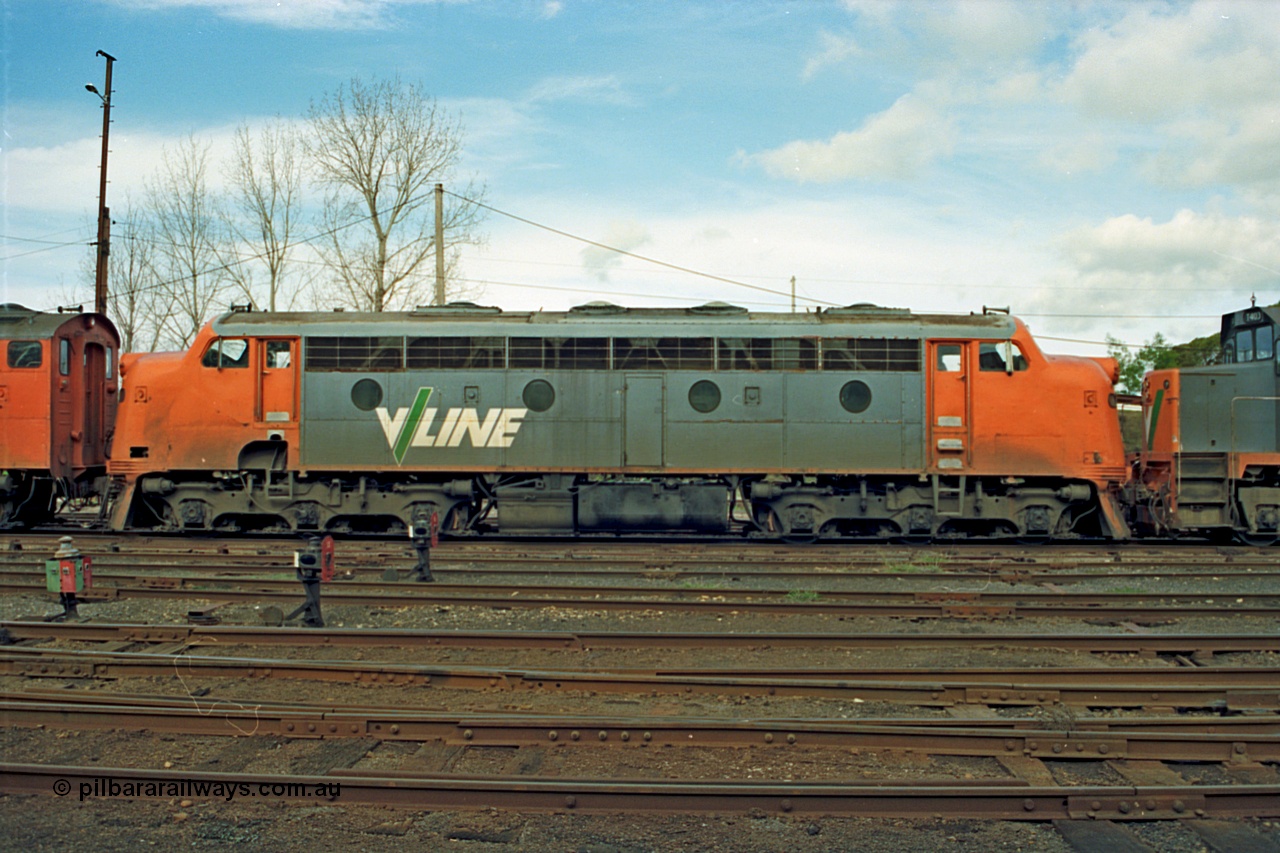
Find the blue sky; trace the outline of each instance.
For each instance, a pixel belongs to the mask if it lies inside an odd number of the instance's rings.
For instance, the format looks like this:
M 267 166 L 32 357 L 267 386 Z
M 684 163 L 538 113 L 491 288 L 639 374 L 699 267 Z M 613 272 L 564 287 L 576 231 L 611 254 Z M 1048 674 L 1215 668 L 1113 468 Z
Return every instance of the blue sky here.
M 802 306 L 874 302 L 925 311 L 966 311 L 1010 305 L 1053 350 L 1100 353 L 1105 334 L 1138 343 L 1160 330 L 1175 341 L 1215 331 L 1216 315 L 1280 296 L 1280 2 L 1162 3 L 880 2 L 485 0 L 440 3 L 409 0 L 3 0 L 3 123 L 0 300 L 45 308 L 88 288 L 84 265 L 96 213 L 100 109 L 83 84 L 104 82 L 100 48 L 115 56 L 109 204 L 139 195 L 164 150 L 193 135 L 223 157 L 237 124 L 301 118 L 310 102 L 355 76 L 420 81 L 467 129 L 464 170 L 484 182 L 493 208 L 578 236 L 709 275 L 699 276 L 625 257 L 493 213 L 484 223 L 487 245 L 464 253 L 461 272 L 486 304 L 558 310 L 597 298 L 633 305 L 682 305 L 715 299 L 786 311 L 792 275 Z

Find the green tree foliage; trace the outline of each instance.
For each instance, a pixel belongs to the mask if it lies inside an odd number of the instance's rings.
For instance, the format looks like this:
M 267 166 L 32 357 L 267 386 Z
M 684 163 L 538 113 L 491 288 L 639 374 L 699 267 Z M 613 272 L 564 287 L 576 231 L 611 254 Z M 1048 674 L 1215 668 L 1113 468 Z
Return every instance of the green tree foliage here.
M 1137 348 L 1125 344 L 1112 336 L 1107 335 L 1108 355 L 1118 361 L 1120 375 L 1119 389 L 1121 393 L 1136 394 L 1140 393 L 1143 376 L 1151 370 L 1171 368 L 1200 366 L 1218 363 L 1221 357 L 1219 335 L 1215 334 L 1195 339 L 1186 343 L 1170 345 L 1161 333 L 1156 333 L 1151 340 Z

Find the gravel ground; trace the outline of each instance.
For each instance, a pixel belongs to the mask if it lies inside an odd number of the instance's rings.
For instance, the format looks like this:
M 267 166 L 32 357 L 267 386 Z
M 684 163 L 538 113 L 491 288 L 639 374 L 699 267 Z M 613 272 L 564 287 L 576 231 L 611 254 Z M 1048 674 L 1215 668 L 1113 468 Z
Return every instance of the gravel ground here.
M 780 818 L 772 815 L 655 817 L 439 812 L 273 802 L 134 801 L 0 796 L 0 824 L 8 850 L 201 848 L 230 843 L 286 852 L 346 848 L 372 851 L 418 849 L 600 853 L 671 851 L 1061 851 L 1071 849 L 1050 824 L 956 820 L 884 820 Z M 638 778 L 849 780 L 1008 780 L 1009 772 L 994 760 L 889 752 L 807 749 L 470 749 L 452 757 L 435 744 L 172 736 L 125 732 L 85 732 L 0 728 L 0 753 L 10 762 L 69 763 L 310 775 L 341 765 L 367 771 L 417 765 L 438 772 L 587 776 L 609 774 Z M 345 704 L 389 704 L 453 710 L 527 710 L 576 714 L 827 718 L 946 716 L 945 710 L 797 697 L 738 698 L 712 695 L 641 697 L 571 693 L 511 693 L 305 682 L 157 677 L 65 686 L 74 689 L 181 696 L 204 691 L 219 698 Z M 334 627 L 484 630 L 607 631 L 982 633 L 992 631 L 1112 633 L 1118 626 L 1074 620 L 970 620 L 759 616 L 524 608 L 508 610 L 455 606 L 377 607 L 325 607 L 326 620 Z M 834 650 L 827 651 L 761 650 L 717 651 L 714 666 L 865 668 L 990 666 L 1097 666 L 1106 671 L 1160 663 L 1130 655 L 1091 656 L 1032 649 Z M 570 652 L 566 651 L 339 648 L 286 650 L 205 646 L 199 654 L 243 654 L 455 665 L 555 668 L 670 668 L 692 665 L 685 654 L 664 650 Z M 186 613 L 201 601 L 117 600 L 82 606 L 81 615 L 95 621 L 185 624 Z M 1155 633 L 1278 633 L 1280 621 L 1232 616 L 1171 621 L 1143 627 Z M 1208 850 L 1192 830 L 1180 822 L 1129 823 L 1128 828 L 1156 850 L 1190 853 Z M 1204 591 L 1203 582 L 1095 579 L 1083 575 L 1070 591 L 1150 592 L 1169 595 Z M 1052 762 L 1046 765 L 1059 785 L 1124 784 L 1123 777 L 1105 764 Z M 57 611 L 47 596 L 0 597 L 0 620 Z M 950 591 L 1042 589 L 975 578 L 948 580 Z M 263 613 L 251 605 L 232 605 L 216 611 L 225 624 L 259 624 Z M 1280 666 L 1280 654 L 1219 655 L 1220 665 Z M 1062 724 L 1054 708 L 999 709 L 999 716 L 1040 718 L 1052 729 Z M 1222 596 L 1271 592 L 1247 576 L 1213 587 Z M 1215 766 L 1195 766 L 1182 772 L 1203 785 L 1230 782 L 1230 774 Z M 0 690 L 51 689 L 62 682 L 4 678 Z M 917 589 L 922 582 L 911 578 L 870 583 L 868 589 Z M 1258 821 L 1252 826 L 1280 845 L 1280 822 Z

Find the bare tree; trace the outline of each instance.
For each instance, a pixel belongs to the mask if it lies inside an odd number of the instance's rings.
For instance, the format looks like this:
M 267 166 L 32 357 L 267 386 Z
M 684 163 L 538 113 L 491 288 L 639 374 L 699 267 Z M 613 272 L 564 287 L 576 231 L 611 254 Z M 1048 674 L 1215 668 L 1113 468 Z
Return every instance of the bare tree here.
M 304 184 L 304 151 L 298 132 L 285 122 L 278 120 L 263 128 L 255 140 L 246 124 L 236 128 L 232 158 L 225 171 L 230 188 L 228 226 L 234 242 L 235 259 L 228 263 L 228 270 L 235 285 L 250 301 L 272 311 L 293 308 L 305 283 L 301 276 L 295 275 L 289 262 L 294 249 L 292 241 L 300 218 Z M 258 287 L 257 270 L 263 270 L 265 281 Z
M 462 149 L 462 126 L 417 85 L 406 85 L 398 78 L 365 84 L 357 77 L 309 107 L 307 116 L 311 132 L 305 143 L 319 181 L 328 188 L 323 217 L 326 241 L 320 251 L 334 273 L 343 301 L 360 310 L 380 311 L 428 301 L 434 282 L 434 236 L 434 183 L 454 183 Z M 459 247 L 481 241 L 476 232 L 482 209 L 452 194 L 444 215 L 444 255 L 454 270 Z M 482 198 L 484 189 L 470 184 L 459 196 L 476 202 Z
M 186 347 L 208 317 L 213 314 L 229 278 L 221 257 L 222 242 L 220 204 L 207 183 L 209 145 L 190 136 L 173 150 L 165 149 L 159 167 L 153 177 L 145 183 L 148 214 L 154 227 L 155 249 L 155 266 L 160 278 L 158 293 L 172 309 L 162 324 L 167 342 Z
M 172 309 L 170 301 L 161 295 L 160 280 L 155 267 L 155 239 L 153 226 L 127 196 L 124 205 L 118 209 L 119 217 L 113 217 L 113 230 L 108 272 L 108 311 L 121 336 L 121 347 L 124 352 L 151 351 L 157 348 Z
M 155 238 L 152 223 L 147 219 L 145 208 L 134 203 L 127 192 L 124 201 L 113 209 L 110 253 L 108 257 L 108 297 L 107 312 L 120 334 L 122 352 L 154 351 L 160 343 L 164 325 L 171 310 L 168 300 L 160 297 L 160 280 L 155 267 Z M 64 294 L 64 301 L 70 304 L 82 299 L 85 286 L 92 292 L 96 275 L 97 250 L 95 245 L 94 251 L 85 255 L 81 268 L 82 285 L 78 294 Z

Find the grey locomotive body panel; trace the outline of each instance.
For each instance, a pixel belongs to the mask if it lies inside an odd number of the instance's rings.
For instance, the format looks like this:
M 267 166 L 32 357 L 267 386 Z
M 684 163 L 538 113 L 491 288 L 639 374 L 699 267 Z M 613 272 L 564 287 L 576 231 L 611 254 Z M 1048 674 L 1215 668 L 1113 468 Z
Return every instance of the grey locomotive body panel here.
M 924 468 L 925 398 L 924 341 L 930 338 L 1007 340 L 1017 328 L 1008 316 L 934 317 L 892 312 L 702 316 L 687 311 L 641 310 L 624 315 L 426 313 L 375 315 L 335 314 L 231 314 L 214 322 L 220 335 L 301 336 L 303 349 L 300 467 L 317 470 L 645 472 L 700 473 L 815 473 L 915 471 Z M 459 340 L 492 343 L 502 352 L 483 367 L 414 367 L 414 346 Z M 514 353 L 528 342 L 580 342 L 582 349 L 612 347 L 597 367 L 524 366 Z M 311 354 L 352 341 L 367 340 L 371 361 L 380 342 L 401 347 L 376 369 L 354 369 L 337 361 L 321 363 Z M 636 347 L 677 350 L 687 340 L 706 350 L 709 360 L 667 368 L 650 361 L 627 367 Z M 376 383 L 377 397 L 357 401 L 353 389 L 360 382 Z M 884 349 L 857 362 L 852 340 Z M 552 399 L 529 394 L 530 383 L 547 383 Z M 710 408 L 698 395 L 709 383 L 717 403 Z M 740 362 L 755 364 L 753 353 L 762 357 L 765 368 L 742 370 Z M 855 383 L 851 404 L 843 397 Z
M 1180 421 L 1180 450 L 1189 453 L 1250 453 L 1277 452 L 1277 380 L 1274 363 L 1268 361 L 1204 368 L 1188 368 L 1181 370 Z

